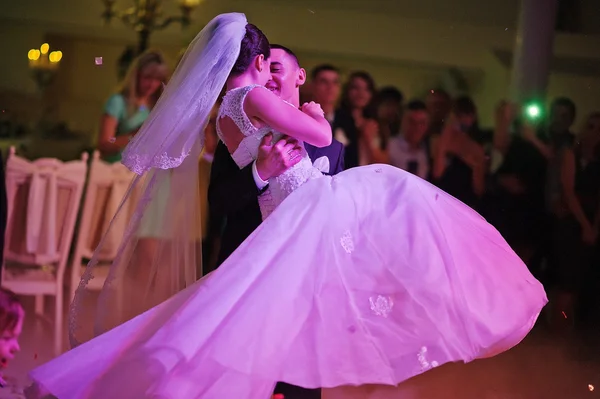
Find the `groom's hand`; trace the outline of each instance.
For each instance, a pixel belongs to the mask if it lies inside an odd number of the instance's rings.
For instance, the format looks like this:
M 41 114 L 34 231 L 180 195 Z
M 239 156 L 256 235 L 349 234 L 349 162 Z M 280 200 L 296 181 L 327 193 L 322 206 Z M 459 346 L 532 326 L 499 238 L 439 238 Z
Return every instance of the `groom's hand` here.
M 273 144 L 273 134 L 269 133 L 263 137 L 259 147 L 256 165 L 256 169 L 261 179 L 265 181 L 273 177 L 277 177 L 296 164 L 302 159 L 302 148 L 296 139 L 289 137 L 285 137 Z

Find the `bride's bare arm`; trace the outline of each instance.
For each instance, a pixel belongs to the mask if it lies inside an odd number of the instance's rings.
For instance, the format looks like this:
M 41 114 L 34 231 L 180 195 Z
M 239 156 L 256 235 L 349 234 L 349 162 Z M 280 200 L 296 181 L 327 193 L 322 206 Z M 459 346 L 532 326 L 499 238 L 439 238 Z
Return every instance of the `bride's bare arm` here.
M 283 133 L 296 139 L 318 147 L 325 147 L 331 144 L 332 140 L 332 135 L 331 126 L 324 116 L 318 116 L 312 117 L 291 106 L 269 91 L 261 88 L 255 88 L 248 93 L 244 104 L 244 110 L 247 115 L 261 120 L 274 130 Z

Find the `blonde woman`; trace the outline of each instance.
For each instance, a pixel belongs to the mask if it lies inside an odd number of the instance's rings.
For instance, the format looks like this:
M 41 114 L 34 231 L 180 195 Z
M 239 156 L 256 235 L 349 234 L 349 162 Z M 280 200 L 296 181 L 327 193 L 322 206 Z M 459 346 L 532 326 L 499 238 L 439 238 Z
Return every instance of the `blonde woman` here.
M 104 111 L 101 119 L 98 143 L 98 148 L 106 161 L 113 163 L 121 161 L 121 152 L 146 119 L 161 95 L 163 84 L 168 80 L 168 68 L 162 54 L 156 51 L 147 51 L 135 59 L 116 93 L 109 97 L 104 107 Z

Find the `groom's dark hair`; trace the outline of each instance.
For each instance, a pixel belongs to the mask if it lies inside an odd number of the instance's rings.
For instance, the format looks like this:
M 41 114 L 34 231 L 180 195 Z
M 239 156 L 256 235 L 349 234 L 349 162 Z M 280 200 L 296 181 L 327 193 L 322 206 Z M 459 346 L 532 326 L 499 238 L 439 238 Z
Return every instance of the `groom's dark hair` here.
M 297 65 L 300 68 L 300 64 L 298 58 L 294 52 L 290 49 L 289 48 L 279 44 L 271 44 L 270 46 L 271 50 L 276 49 L 282 50 L 283 51 L 292 58 Z

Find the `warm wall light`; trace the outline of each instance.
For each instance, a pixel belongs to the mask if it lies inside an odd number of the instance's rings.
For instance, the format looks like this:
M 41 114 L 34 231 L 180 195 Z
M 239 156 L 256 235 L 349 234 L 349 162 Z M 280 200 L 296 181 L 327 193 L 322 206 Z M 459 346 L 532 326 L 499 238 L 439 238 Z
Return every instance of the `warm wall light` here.
M 43 92 L 51 83 L 63 57 L 63 53 L 60 51 L 50 51 L 50 47 L 48 43 L 43 43 L 39 49 L 29 49 L 28 54 L 29 66 L 31 70 L 32 76 L 40 91 Z
M 54 51 L 49 54 L 49 61 L 52 63 L 58 63 L 61 61 L 62 57 L 62 52 L 60 51 Z
M 31 49 L 28 53 L 28 59 L 31 61 L 35 61 L 39 60 L 41 54 L 40 50 L 35 49 Z
M 40 46 L 41 55 L 42 54 L 44 55 L 48 53 L 50 47 L 48 43 L 45 43 Z
M 180 3 L 182 6 L 189 7 L 195 7 L 199 5 L 200 4 L 200 0 L 181 0 Z
M 45 43 L 40 46 L 40 49 L 33 49 L 29 50 L 28 55 L 29 65 L 31 69 L 38 70 L 54 70 L 58 68 L 59 64 L 62 59 L 63 55 L 61 51 L 54 51 L 50 52 L 50 47 L 48 43 Z

